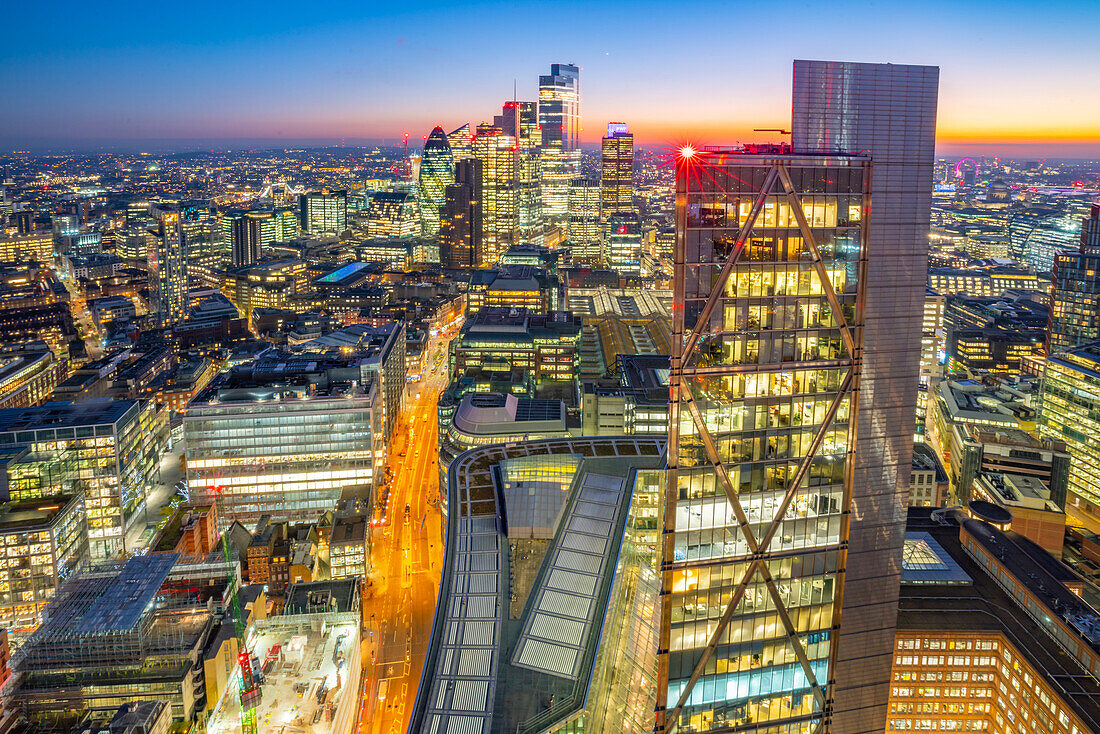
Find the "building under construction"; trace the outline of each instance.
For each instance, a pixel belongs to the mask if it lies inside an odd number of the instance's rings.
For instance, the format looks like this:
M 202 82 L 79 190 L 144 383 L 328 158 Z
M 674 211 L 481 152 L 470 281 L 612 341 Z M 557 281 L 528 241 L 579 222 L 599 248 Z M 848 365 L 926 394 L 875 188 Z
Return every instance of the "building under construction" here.
M 128 701 L 158 699 L 169 701 L 175 721 L 201 721 L 208 695 L 218 697 L 222 691 L 207 691 L 203 667 L 204 650 L 217 639 L 221 623 L 232 624 L 224 614 L 234 585 L 228 579 L 239 578 L 239 570 L 226 563 L 221 554 L 194 556 L 167 553 L 133 557 L 126 561 L 94 567 L 67 582 L 46 611 L 46 619 L 12 657 L 13 676 L 3 690 L 7 706 L 22 707 L 29 720 L 54 726 L 90 711 L 111 710 Z

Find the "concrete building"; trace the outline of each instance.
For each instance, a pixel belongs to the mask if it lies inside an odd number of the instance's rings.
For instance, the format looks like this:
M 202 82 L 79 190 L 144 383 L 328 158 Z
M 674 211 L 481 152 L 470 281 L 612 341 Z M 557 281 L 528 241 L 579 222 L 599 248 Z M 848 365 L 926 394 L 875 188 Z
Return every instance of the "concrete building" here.
M 909 507 L 942 507 L 947 503 L 949 483 L 947 475 L 935 452 L 924 443 L 915 443 L 914 448 L 912 473 L 910 478 Z
M 1026 537 L 956 513 L 938 521 L 926 510 L 912 508 L 906 526 L 901 591 L 894 645 L 887 731 L 977 731 L 1006 734 L 1035 730 L 1059 734 L 1082 734 L 1100 730 L 1100 656 L 1097 613 L 1079 597 L 1082 580 Z

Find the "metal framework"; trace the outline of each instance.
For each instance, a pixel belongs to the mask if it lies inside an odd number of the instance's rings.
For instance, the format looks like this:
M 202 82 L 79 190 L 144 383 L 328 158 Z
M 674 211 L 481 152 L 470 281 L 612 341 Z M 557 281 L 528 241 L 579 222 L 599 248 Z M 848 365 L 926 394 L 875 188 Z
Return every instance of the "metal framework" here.
M 687 332 L 685 317 L 687 198 L 691 185 L 682 182 L 706 162 L 690 157 L 679 162 L 677 193 L 677 234 L 674 264 L 674 305 L 673 310 L 668 471 L 664 520 L 658 694 L 655 732 L 672 734 L 679 725 L 681 713 L 753 580 L 759 577 L 773 602 L 788 641 L 822 712 L 814 732 L 827 731 L 831 703 L 815 675 L 805 649 L 769 567 L 774 540 L 785 515 L 819 451 L 846 397 L 849 401 L 849 420 L 841 518 L 841 544 L 833 611 L 834 629 L 840 613 L 843 585 L 843 564 L 847 542 L 861 357 L 863 280 L 866 248 L 866 224 L 863 224 L 853 324 L 847 321 L 795 188 L 783 159 L 769 159 L 767 173 L 753 205 L 693 327 Z M 784 196 L 793 213 L 829 307 L 847 351 L 847 359 L 802 363 L 806 367 L 846 367 L 842 382 L 764 533 L 757 538 L 691 388 L 690 377 L 770 371 L 768 365 L 713 367 L 691 365 L 700 340 L 711 330 L 710 317 L 721 299 L 768 197 Z M 706 459 L 733 512 L 750 554 L 710 560 L 716 564 L 749 561 L 678 699 L 669 706 L 668 696 L 673 574 L 681 565 L 675 559 L 681 414 L 685 408 L 705 450 Z M 835 639 L 829 650 L 829 672 L 835 670 Z M 797 367 L 789 363 L 782 363 L 784 371 Z

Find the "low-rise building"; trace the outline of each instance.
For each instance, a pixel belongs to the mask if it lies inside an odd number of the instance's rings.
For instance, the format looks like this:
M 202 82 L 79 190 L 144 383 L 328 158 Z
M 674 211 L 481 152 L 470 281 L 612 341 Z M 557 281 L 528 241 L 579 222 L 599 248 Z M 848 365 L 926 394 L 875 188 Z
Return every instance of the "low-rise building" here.
M 934 451 L 924 443 L 914 443 L 913 464 L 910 481 L 909 506 L 922 507 L 940 507 L 946 505 L 949 485 L 947 474 Z

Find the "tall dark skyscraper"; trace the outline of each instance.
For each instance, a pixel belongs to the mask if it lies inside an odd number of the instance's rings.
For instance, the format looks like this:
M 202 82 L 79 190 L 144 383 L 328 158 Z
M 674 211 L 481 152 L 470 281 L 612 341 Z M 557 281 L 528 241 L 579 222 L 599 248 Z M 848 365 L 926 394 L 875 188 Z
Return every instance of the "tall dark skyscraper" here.
M 538 120 L 542 137 L 542 148 L 540 156 L 540 168 L 543 214 L 549 220 L 564 221 L 567 211 L 569 182 L 580 173 L 579 137 L 580 131 L 580 68 L 573 65 L 565 64 L 551 64 L 551 74 L 539 76 Z
M 436 126 L 429 135 L 425 143 L 419 171 L 419 207 L 422 224 L 422 231 L 425 236 L 434 237 L 438 232 L 440 224 L 440 207 L 444 204 L 445 190 L 454 180 L 454 162 L 446 134 L 441 127 Z
M 602 140 L 601 177 L 601 206 L 603 215 L 606 219 L 617 214 L 631 215 L 634 211 L 633 200 L 633 146 L 634 140 L 625 123 L 612 122 L 608 124 L 607 134 Z
M 669 453 L 665 503 L 657 731 L 737 727 L 737 731 L 879 733 L 885 729 L 918 378 L 938 69 L 927 67 L 821 62 L 795 62 L 793 144 L 722 150 L 684 148 L 678 162 Z
M 457 162 L 455 168 L 455 182 L 445 188 L 445 203 L 441 209 L 440 238 L 440 259 L 444 268 L 469 269 L 477 266 L 481 248 L 481 162 L 470 157 Z
M 1050 313 L 1047 350 L 1049 354 L 1066 350 L 1089 341 L 1100 339 L 1100 204 L 1094 204 L 1088 217 L 1082 222 L 1081 237 L 1081 249 L 1076 252 L 1055 252 L 1052 285 L 1052 306 Z

